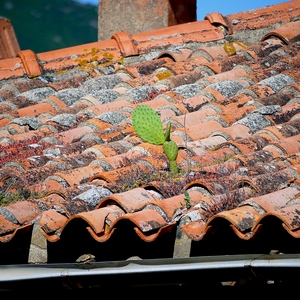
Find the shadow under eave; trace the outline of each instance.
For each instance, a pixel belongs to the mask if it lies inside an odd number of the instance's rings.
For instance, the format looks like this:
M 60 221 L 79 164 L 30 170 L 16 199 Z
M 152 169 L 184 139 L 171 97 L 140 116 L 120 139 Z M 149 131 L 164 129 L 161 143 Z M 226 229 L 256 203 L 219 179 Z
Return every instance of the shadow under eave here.
M 117 261 L 124 260 L 136 256 L 142 259 L 169 258 L 173 257 L 174 246 L 176 235 L 176 226 L 167 234 L 163 234 L 151 242 L 143 241 L 137 234 L 134 229 L 134 225 L 129 220 L 120 220 L 116 229 L 110 237 L 109 239 L 104 242 L 98 242 L 92 237 L 86 228 L 87 224 L 86 222 L 80 219 L 74 219 L 71 226 L 66 226 L 63 231 L 60 240 L 53 243 L 48 242 L 48 263 L 70 263 L 75 262 L 77 258 L 83 254 L 94 254 L 96 262 L 105 261 Z

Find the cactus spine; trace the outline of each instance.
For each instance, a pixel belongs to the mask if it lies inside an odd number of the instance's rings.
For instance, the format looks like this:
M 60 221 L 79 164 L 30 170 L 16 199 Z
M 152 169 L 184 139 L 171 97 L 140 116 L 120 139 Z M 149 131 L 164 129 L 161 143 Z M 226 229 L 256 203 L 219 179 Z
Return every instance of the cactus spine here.
M 176 159 L 178 155 L 178 147 L 176 143 L 170 139 L 170 132 L 171 124 L 172 123 L 168 122 L 165 133 L 164 133 L 162 124 L 160 118 L 156 112 L 148 106 L 144 105 L 137 106 L 133 112 L 132 119 L 134 129 L 139 136 L 145 141 L 157 145 L 163 145 L 164 152 L 168 159 L 170 163 L 170 169 L 173 174 L 178 174 L 178 169 Z

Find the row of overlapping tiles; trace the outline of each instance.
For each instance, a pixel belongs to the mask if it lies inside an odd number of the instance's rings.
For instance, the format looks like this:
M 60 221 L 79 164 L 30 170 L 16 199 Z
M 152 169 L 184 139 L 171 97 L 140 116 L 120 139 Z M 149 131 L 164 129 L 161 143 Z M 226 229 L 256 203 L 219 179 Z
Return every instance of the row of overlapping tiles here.
M 118 220 L 129 219 L 141 238 L 148 241 L 154 240 L 159 234 L 175 226 L 180 214 L 188 214 L 193 222 L 183 227 L 186 233 L 193 239 L 201 239 L 215 218 L 226 218 L 240 237 L 250 238 L 260 225 L 260 219 L 269 214 L 274 214 L 283 221 L 285 227 L 292 235 L 297 236 L 298 226 L 296 221 L 298 208 L 297 193 L 299 134 L 299 122 L 297 116 L 299 110 L 298 43 L 292 43 L 285 46 L 278 40 L 272 38 L 252 46 L 234 45 L 240 52 L 230 57 L 222 46 L 182 51 L 183 58 L 174 62 L 170 57 L 176 58 L 173 53 L 165 53 L 152 62 L 145 62 L 122 69 L 116 74 L 103 76 L 87 80 L 82 76 L 72 80 L 76 87 L 66 88 L 56 91 L 57 83 L 47 83 L 47 78 L 32 80 L 27 86 L 38 85 L 17 95 L 17 86 L 26 88 L 27 82 L 17 82 L 1 87 L 3 100 L 0 104 L 3 111 L 0 134 L 2 146 L 35 137 L 53 145 L 44 150 L 44 155 L 7 163 L 0 170 L 2 182 L 10 177 L 19 177 L 32 190 L 47 190 L 49 195 L 36 200 L 24 201 L 1 208 L 1 241 L 9 241 L 18 230 L 32 225 L 32 221 L 41 216 L 38 221 L 49 241 L 57 241 L 64 227 L 79 217 L 88 223 L 87 229 L 97 241 L 106 241 L 117 227 Z M 158 163 L 154 156 L 161 154 L 160 147 L 144 143 L 135 135 L 130 121 L 133 108 L 152 94 L 159 93 L 153 100 L 142 102 L 159 111 L 163 121 L 172 120 L 172 137 L 180 146 L 178 161 L 181 166 L 203 164 L 202 170 L 227 177 L 227 169 L 238 170 L 236 178 L 248 186 L 242 189 L 249 199 L 239 207 L 229 211 L 220 213 L 204 222 L 201 213 L 221 195 L 213 196 L 214 180 L 195 179 L 185 187 L 189 192 L 192 208 L 188 210 L 183 208 L 185 194 L 167 198 L 163 197 L 162 182 L 114 195 L 106 185 L 122 176 L 130 176 L 133 167 L 122 167 L 121 162 L 124 157 L 149 170 Z M 134 76 L 151 63 L 155 71 L 139 77 Z M 220 163 L 214 167 L 209 165 L 229 155 L 233 156 L 228 162 Z M 39 174 L 46 172 L 51 175 L 38 182 Z M 167 162 L 162 158 L 160 167 L 165 167 Z M 255 197 L 257 192 L 266 196 Z M 245 217 L 249 222 L 242 222 Z

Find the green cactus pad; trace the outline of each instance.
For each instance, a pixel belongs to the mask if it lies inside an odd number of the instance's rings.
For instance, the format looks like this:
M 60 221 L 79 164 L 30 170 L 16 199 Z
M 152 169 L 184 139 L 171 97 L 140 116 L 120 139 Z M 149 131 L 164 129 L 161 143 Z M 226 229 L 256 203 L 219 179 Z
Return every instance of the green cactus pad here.
M 169 162 L 170 164 L 170 169 L 171 173 L 176 174 L 174 175 L 178 174 L 178 166 L 176 161 L 171 161 Z
M 169 120 L 166 127 L 165 136 L 165 141 L 170 141 L 170 136 L 171 124 Z
M 163 144 L 165 141 L 165 137 L 161 121 L 159 115 L 151 108 L 145 105 L 139 105 L 134 109 L 132 116 L 132 121 L 134 129 L 136 132 L 143 140 L 152 144 L 159 145 Z
M 177 144 L 174 141 L 170 140 L 172 141 L 165 141 L 163 144 L 163 148 L 164 152 L 169 160 L 170 161 L 175 161 L 178 155 L 178 148 Z

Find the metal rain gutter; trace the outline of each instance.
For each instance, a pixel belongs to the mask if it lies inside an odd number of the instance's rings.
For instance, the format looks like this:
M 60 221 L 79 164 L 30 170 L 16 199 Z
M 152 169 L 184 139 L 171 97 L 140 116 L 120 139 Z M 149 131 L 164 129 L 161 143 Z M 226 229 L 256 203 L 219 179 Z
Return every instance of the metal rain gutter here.
M 300 270 L 300 254 L 252 254 L 250 255 L 234 255 L 179 258 L 118 261 L 100 262 L 96 262 L 84 264 L 63 263 L 57 264 L 33 265 L 4 265 L 0 266 L 0 284 L 7 282 L 33 281 L 43 279 L 79 278 L 80 277 L 101 277 L 101 281 L 103 279 L 110 280 L 114 277 L 115 278 L 132 280 L 133 277 L 143 284 L 143 279 L 150 275 L 158 281 L 164 278 L 175 278 L 172 275 L 176 274 L 176 281 L 186 280 L 190 280 L 189 274 L 197 275 L 197 278 L 205 277 L 217 279 L 223 281 L 230 280 L 234 280 L 238 277 L 242 277 L 255 274 L 256 277 L 263 276 L 264 278 L 283 277 L 290 276 L 291 271 Z

